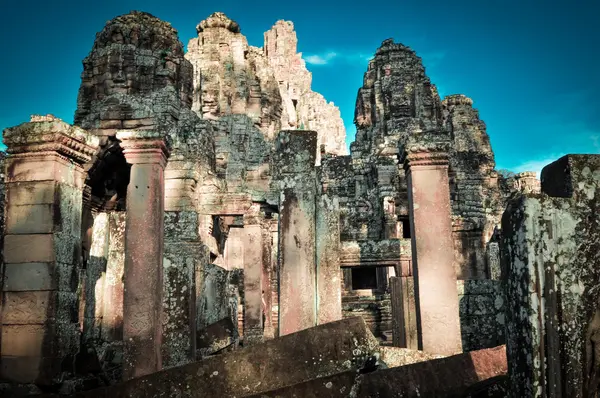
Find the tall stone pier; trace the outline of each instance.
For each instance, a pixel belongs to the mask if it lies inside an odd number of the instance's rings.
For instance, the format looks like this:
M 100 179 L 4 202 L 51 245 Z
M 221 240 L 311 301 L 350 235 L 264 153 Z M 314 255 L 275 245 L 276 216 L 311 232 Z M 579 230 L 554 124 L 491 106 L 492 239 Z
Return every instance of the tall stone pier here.
M 417 319 L 418 343 L 421 350 L 438 354 L 453 354 L 462 351 L 458 301 L 455 271 L 453 267 L 453 247 L 451 223 L 448 172 L 448 141 L 442 141 L 437 137 L 420 137 L 419 143 L 410 143 L 405 147 L 404 162 L 408 187 L 410 220 L 412 241 L 413 270 Z
M 264 288 L 269 285 L 263 286 L 264 278 L 263 250 L 264 250 L 262 229 L 259 218 L 257 206 L 250 208 L 256 210 L 253 214 L 249 214 L 244 217 L 244 221 L 245 225 L 243 229 L 245 233 L 244 243 L 244 346 L 245 346 L 263 341 L 264 333 L 264 316 L 263 294 Z
M 164 170 L 168 154 L 163 136 L 156 131 L 119 131 L 116 136 L 120 141 L 126 161 L 132 165 L 127 194 L 125 241 L 125 268 L 124 275 L 123 320 L 124 353 L 123 376 L 125 380 L 155 372 L 162 368 L 161 344 L 162 340 L 163 253 L 164 197 Z
M 519 196 L 510 201 L 502 219 L 502 239 L 501 243 L 502 279 L 507 290 L 507 350 L 511 397 L 562 397 L 585 398 L 596 397 L 600 389 L 600 217 L 599 210 L 600 178 L 600 155 L 568 155 L 543 168 L 541 178 L 542 194 L 527 193 Z
M 315 326 L 317 320 L 316 297 L 316 269 L 315 258 L 316 254 L 315 235 L 316 181 L 315 165 L 317 145 L 317 134 L 313 131 L 292 130 L 280 132 L 277 141 L 277 148 L 275 170 L 280 194 L 279 205 L 279 335 L 282 336 Z
M 33 116 L 31 122 L 4 130 L 4 141 L 8 148 L 6 172 L 6 223 L 4 245 L 4 282 L 2 292 L 0 379 L 18 383 L 35 383 L 39 385 L 52 385 L 60 379 L 64 357 L 78 353 L 80 335 L 77 314 L 77 286 L 81 264 L 81 226 L 82 196 L 85 174 L 82 165 L 89 162 L 98 146 L 98 139 L 77 128 L 51 116 Z
M 316 232 L 317 236 L 316 247 L 317 262 L 316 266 L 317 288 L 317 323 L 321 324 L 336 321 L 342 319 L 341 287 L 342 283 L 342 271 L 340 267 L 340 210 L 338 198 L 323 193 L 319 198 L 316 214 Z

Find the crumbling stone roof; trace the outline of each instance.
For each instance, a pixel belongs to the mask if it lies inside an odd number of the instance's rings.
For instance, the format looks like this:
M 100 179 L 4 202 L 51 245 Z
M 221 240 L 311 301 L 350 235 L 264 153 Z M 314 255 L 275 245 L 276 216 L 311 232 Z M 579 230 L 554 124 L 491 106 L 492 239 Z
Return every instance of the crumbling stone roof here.
M 165 51 L 170 50 L 172 55 L 183 56 L 183 46 L 179 39 L 177 30 L 172 27 L 170 23 L 163 21 L 148 13 L 137 11 L 131 11 L 130 13 L 119 16 L 107 22 L 102 31 L 97 34 L 92 51 L 115 44 L 127 44 L 132 45 L 140 49 Z
M 239 24 L 228 17 L 222 12 L 215 12 L 206 19 L 202 21 L 197 25 L 196 29 L 198 33 L 202 33 L 205 29 L 214 28 L 224 28 L 228 30 L 233 33 L 240 33 L 241 31 Z

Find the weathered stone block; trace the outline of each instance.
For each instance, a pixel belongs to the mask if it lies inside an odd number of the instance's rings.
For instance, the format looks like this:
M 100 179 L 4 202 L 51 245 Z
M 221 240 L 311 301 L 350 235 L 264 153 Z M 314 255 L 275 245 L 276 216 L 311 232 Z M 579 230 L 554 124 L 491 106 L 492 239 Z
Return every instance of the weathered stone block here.
M 199 239 L 198 228 L 199 223 L 198 220 L 198 213 L 194 211 L 166 211 L 164 221 L 164 232 L 166 241 L 193 241 Z
M 7 207 L 5 230 L 7 234 L 41 234 L 52 233 L 55 227 L 57 216 L 60 217 L 54 204 L 24 205 L 19 206 L 12 204 Z
M 83 175 L 83 171 L 80 167 L 65 160 L 57 154 L 51 154 L 28 158 L 17 157 L 7 159 L 7 182 L 54 181 L 73 186 L 82 189 L 84 180 Z
M 21 291 L 19 292 L 5 292 L 4 297 L 3 316 L 2 320 L 3 324 L 44 324 L 55 321 L 60 322 L 76 322 L 77 306 L 77 298 L 75 294 L 71 292 L 43 291 Z
M 462 397 L 469 393 L 472 387 L 483 381 L 504 375 L 507 371 L 506 351 L 504 346 L 500 347 L 451 356 L 363 374 L 358 374 L 354 372 L 345 372 L 272 391 L 252 396 L 256 398 L 265 397 L 291 398 L 296 397 L 316 398 L 327 397 L 406 397 L 410 398 L 425 397 Z
M 351 318 L 318 326 L 236 351 L 209 358 L 199 362 L 166 370 L 118 385 L 77 395 L 81 397 L 123 398 L 152 397 L 212 397 L 245 396 L 283 387 L 319 377 L 324 377 L 350 369 L 354 375 L 355 370 L 363 366 L 367 357 L 374 355 L 378 348 L 377 341 L 368 330 L 363 320 L 359 318 Z
M 389 368 L 408 365 L 421 362 L 429 361 L 435 359 L 443 358 L 443 355 L 430 354 L 422 351 L 398 347 L 382 346 L 380 349 L 380 361 Z
M 43 262 L 52 262 L 55 260 L 54 243 L 54 236 L 51 234 L 30 234 L 26 235 L 6 235 L 4 241 L 4 257 L 5 263 L 20 263 Z
M 75 291 L 77 284 L 77 270 L 75 266 L 68 264 L 44 263 L 19 263 L 15 264 L 6 264 L 4 278 L 4 291 L 24 291 L 47 290 L 56 290 L 70 292 Z
M 11 183 L 7 185 L 7 202 L 14 206 L 44 204 L 55 204 L 55 195 L 57 183 L 53 181 L 37 181 L 33 182 L 29 181 L 19 182 Z
M 76 353 L 79 346 L 79 336 L 78 325 L 73 323 L 48 323 L 44 325 L 3 325 L 2 332 L 1 350 L 4 361 L 4 356 L 13 357 L 34 357 L 39 356 L 58 357 Z
M 197 332 L 197 343 L 198 357 L 203 358 L 233 345 L 237 343 L 239 337 L 237 333 L 237 330 L 231 318 L 228 317 L 221 320 L 208 326 L 204 329 Z

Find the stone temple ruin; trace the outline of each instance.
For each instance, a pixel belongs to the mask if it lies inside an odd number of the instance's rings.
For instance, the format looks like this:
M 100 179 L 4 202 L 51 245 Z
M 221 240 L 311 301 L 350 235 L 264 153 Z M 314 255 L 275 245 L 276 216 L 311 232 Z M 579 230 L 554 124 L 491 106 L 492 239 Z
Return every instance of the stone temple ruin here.
M 249 46 L 237 23 L 217 12 L 200 23 L 186 53 L 172 26 L 146 13 L 135 11 L 108 21 L 85 60 L 73 126 L 51 115 L 33 116 L 29 122 L 4 130 L 2 269 L 0 325 L 0 392 L 6 396 L 69 394 L 84 397 L 209 397 L 242 396 L 281 397 L 461 396 L 478 397 L 596 397 L 600 384 L 600 289 L 600 221 L 597 190 L 600 184 L 600 155 L 569 155 L 546 167 L 539 182 L 533 172 L 508 175 L 497 172 L 486 127 L 469 97 L 453 94 L 441 100 L 414 50 L 385 39 L 370 63 L 357 97 L 355 114 L 356 138 L 346 154 L 345 132 L 338 107 L 311 90 L 311 75 L 296 48 L 297 41 L 292 22 L 278 21 L 266 34 L 263 48 Z

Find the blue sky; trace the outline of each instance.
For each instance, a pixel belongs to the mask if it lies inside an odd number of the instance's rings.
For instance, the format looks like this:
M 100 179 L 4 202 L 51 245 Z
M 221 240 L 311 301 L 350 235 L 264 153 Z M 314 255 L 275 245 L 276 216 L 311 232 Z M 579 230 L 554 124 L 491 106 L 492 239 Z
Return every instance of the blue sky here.
M 348 143 L 353 140 L 355 129 L 352 122 L 356 95 L 369 58 L 384 39 L 391 37 L 413 48 L 423 59 L 429 76 L 442 95 L 462 93 L 471 97 L 487 125 L 498 167 L 516 171 L 535 170 L 566 153 L 600 153 L 600 0 L 561 1 L 549 0 L 487 0 L 358 2 L 322 1 L 221 1 L 107 0 L 99 2 L 63 0 L 47 1 L 3 0 L 0 21 L 0 130 L 24 122 L 34 113 L 51 113 L 72 123 L 82 66 L 81 61 L 91 49 L 95 35 L 109 19 L 134 9 L 148 12 L 171 23 L 178 31 L 184 46 L 195 34 L 195 25 L 214 11 L 222 11 L 239 23 L 250 44 L 262 47 L 264 33 L 279 19 L 293 20 L 298 35 L 299 49 L 305 56 L 313 76 L 313 88 L 340 107 L 348 133 Z

